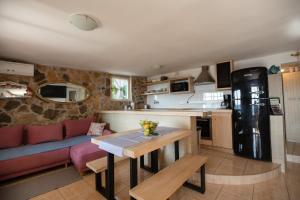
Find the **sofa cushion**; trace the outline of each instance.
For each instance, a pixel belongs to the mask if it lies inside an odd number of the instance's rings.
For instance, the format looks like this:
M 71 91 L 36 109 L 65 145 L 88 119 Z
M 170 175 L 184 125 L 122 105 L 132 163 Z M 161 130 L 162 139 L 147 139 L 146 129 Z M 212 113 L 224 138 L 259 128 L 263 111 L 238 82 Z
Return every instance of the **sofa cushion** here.
M 29 173 L 35 171 L 39 168 L 45 168 L 60 164 L 66 163 L 69 162 L 70 158 L 69 151 L 70 148 L 62 148 L 64 149 L 59 149 L 57 150 L 34 154 L 35 155 L 24 156 L 12 159 L 0 161 L 0 181 L 3 180 L 14 177 Z
M 103 150 L 98 147 L 99 146 L 90 142 L 86 142 L 76 145 L 72 146 L 70 150 L 70 156 L 73 163 L 75 167 L 79 172 L 83 172 L 87 170 L 86 163 L 93 160 L 103 157 L 107 155 L 106 151 Z
M 90 117 L 88 118 L 76 120 L 65 120 L 64 123 L 65 128 L 66 138 L 70 138 L 76 136 L 82 135 L 86 135 L 88 133 L 89 129 L 90 126 L 94 119 L 93 117 Z
M 27 134 L 27 143 L 30 144 L 35 144 L 53 141 L 58 141 L 63 139 L 63 127 L 61 123 L 55 123 L 57 124 L 43 125 L 39 126 L 35 125 L 28 125 L 26 126 Z
M 52 151 L 64 148 L 68 148 L 77 144 L 83 143 L 84 142 L 91 141 L 91 136 L 83 135 L 85 136 L 79 136 L 66 139 L 58 141 L 42 143 L 38 144 L 31 145 L 31 144 L 26 145 L 22 145 L 17 147 L 2 149 L 0 149 L 0 161 L 12 159 L 20 157 L 32 155 L 49 151 Z
M 0 128 L 0 149 L 13 147 L 20 146 L 23 142 L 23 130 L 24 126 L 22 125 L 15 125 L 17 126 L 9 127 L 4 127 Z

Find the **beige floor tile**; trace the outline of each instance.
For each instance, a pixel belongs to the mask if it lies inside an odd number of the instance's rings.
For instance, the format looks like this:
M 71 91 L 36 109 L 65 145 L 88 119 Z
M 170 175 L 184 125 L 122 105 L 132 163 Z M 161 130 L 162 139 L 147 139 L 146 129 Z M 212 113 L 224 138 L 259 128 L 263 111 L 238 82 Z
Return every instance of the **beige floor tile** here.
M 88 174 L 83 176 L 83 180 L 87 183 L 92 186 L 95 186 L 95 177 L 94 173 L 90 173 L 92 174 Z
M 278 164 L 276 164 L 269 162 L 260 161 L 252 160 L 248 160 L 247 165 L 245 169 L 244 175 L 245 174 L 249 175 L 254 174 L 263 173 L 271 170 L 278 166 Z
M 222 185 L 212 184 L 207 183 L 206 186 L 206 192 L 203 194 L 200 193 L 192 190 L 188 188 L 184 187 L 181 188 L 182 191 L 181 192 L 179 198 L 181 200 L 215 200 L 221 190 L 223 186 Z
M 58 190 L 53 190 L 53 191 L 43 194 L 33 198 L 30 199 L 32 200 L 63 200 L 63 198 L 59 192 Z
M 215 173 L 216 170 L 223 160 L 223 158 L 217 157 L 215 156 L 211 157 L 213 156 L 208 156 L 208 160 L 205 166 L 206 170 L 206 173 L 211 173 L 211 174 Z
M 296 179 L 286 179 L 286 184 L 287 188 L 290 198 L 290 200 L 299 200 L 300 198 L 300 184 L 299 177 L 298 175 L 298 180 Z
M 117 199 L 120 200 L 130 200 L 129 189 L 130 188 L 126 188 L 122 190 L 116 194 Z
M 285 175 L 286 179 L 290 180 L 296 183 L 297 182 L 299 182 L 300 185 L 300 165 L 299 163 L 295 163 L 287 162 L 287 169 Z
M 235 157 L 231 157 L 229 158 L 225 158 L 217 168 L 215 172 L 215 174 L 226 175 L 241 175 L 243 174 L 246 167 L 247 161 L 246 159 Z
M 171 196 L 169 200 L 226 200 L 228 199 L 233 200 L 237 199 L 242 200 L 246 200 L 250 199 L 257 200 L 289 200 L 298 200 L 300 196 L 300 164 L 292 163 L 287 162 L 287 172 L 280 177 L 272 180 L 252 185 L 232 186 L 228 185 L 206 184 L 206 190 L 205 194 L 198 193 L 186 187 L 182 187 Z M 235 174 L 246 165 L 244 170 L 248 173 L 255 173 L 253 172 L 268 170 L 275 166 L 270 163 L 246 159 L 232 155 L 226 154 L 215 153 L 210 150 L 203 150 L 204 154 L 208 152 L 209 156 L 206 168 L 206 172 L 213 171 L 222 174 L 230 173 Z M 82 180 L 53 191 L 47 193 L 34 198 L 32 200 L 80 200 L 101 200 L 106 199 L 95 190 L 95 185 L 94 174 L 92 173 L 84 176 Z M 125 162 L 116 167 L 115 173 L 116 191 L 117 200 L 129 200 L 129 162 L 125 161 Z M 139 169 L 139 183 L 145 179 L 153 175 L 152 174 L 144 170 Z M 195 177 L 191 178 L 199 185 L 199 175 L 195 173 Z
M 274 179 L 260 183 L 254 185 L 254 187 L 253 200 L 289 200 L 289 197 L 287 189 L 283 175 Z
M 69 199 L 73 199 L 79 197 L 77 196 L 87 195 L 95 191 L 96 190 L 83 180 L 81 180 L 66 186 L 58 189 L 61 194 L 62 195 L 64 199 L 68 200 Z
M 238 165 L 242 164 L 246 164 L 249 159 L 243 157 L 237 156 L 233 154 L 227 154 L 225 158 L 225 159 L 232 160 L 233 164 Z
M 293 163 L 287 162 L 287 170 L 285 176 L 285 180 L 290 197 L 291 200 L 296 200 L 300 199 L 300 164 L 298 163 Z
M 244 169 L 242 168 L 226 165 L 221 164 L 216 170 L 214 174 L 219 175 L 232 175 L 236 176 L 239 175 L 243 175 Z
M 106 200 L 106 198 L 97 192 L 96 191 L 92 191 L 94 192 L 84 193 L 79 195 L 72 198 L 72 200 Z
M 217 200 L 250 200 L 252 199 L 253 191 L 253 185 L 243 185 L 239 186 L 235 185 L 236 186 L 225 185 L 218 196 Z
M 176 191 L 169 199 L 170 200 L 179 200 L 183 199 L 183 198 L 186 194 L 188 192 L 186 192 L 184 187 L 182 187 Z
M 121 178 L 116 176 L 115 177 L 115 191 L 117 192 L 121 190 L 128 185 L 126 182 L 126 180 L 121 180 Z M 94 189 L 95 189 L 95 175 L 93 174 L 89 175 L 87 175 L 83 177 L 83 180 L 88 184 Z M 105 188 L 105 177 L 103 173 L 102 180 L 102 184 Z
M 201 148 L 200 151 L 200 153 L 198 154 L 203 155 L 214 157 L 226 158 L 225 157 L 229 154 L 227 153 L 215 150 L 203 148 Z

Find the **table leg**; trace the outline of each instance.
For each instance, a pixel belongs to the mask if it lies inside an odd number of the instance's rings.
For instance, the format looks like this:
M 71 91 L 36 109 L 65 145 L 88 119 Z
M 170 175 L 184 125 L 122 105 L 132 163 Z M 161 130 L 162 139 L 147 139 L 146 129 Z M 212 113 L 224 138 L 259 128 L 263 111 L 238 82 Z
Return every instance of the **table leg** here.
M 155 150 L 151 152 L 151 169 L 152 173 L 157 173 L 159 171 L 158 166 L 158 150 Z
M 137 164 L 137 159 L 135 158 L 130 158 L 130 188 L 132 188 L 136 186 L 138 182 L 138 178 L 137 175 L 138 177 Z M 132 197 L 130 197 L 131 200 L 136 200 Z
M 114 200 L 114 154 L 108 153 L 107 160 L 107 168 L 106 185 L 107 199 L 110 200 Z
M 175 153 L 175 161 L 179 159 L 179 141 L 175 141 L 174 145 Z
M 140 168 L 141 168 L 152 173 L 157 173 L 159 171 L 158 166 L 158 153 L 159 149 L 155 150 L 150 153 L 151 164 L 150 168 L 149 166 L 145 166 L 144 161 L 144 156 L 143 154 L 140 158 Z

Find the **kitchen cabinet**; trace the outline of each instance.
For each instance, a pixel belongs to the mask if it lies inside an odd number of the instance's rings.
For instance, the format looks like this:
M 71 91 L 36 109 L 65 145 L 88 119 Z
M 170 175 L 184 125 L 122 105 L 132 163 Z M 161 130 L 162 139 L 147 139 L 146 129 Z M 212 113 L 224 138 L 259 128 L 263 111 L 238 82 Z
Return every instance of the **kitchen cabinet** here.
M 217 89 L 221 90 L 226 89 L 232 88 L 231 87 L 231 73 L 233 69 L 233 64 L 232 60 L 228 61 L 219 63 L 216 64 L 217 76 L 217 83 L 216 81 Z
M 221 147 L 226 148 L 232 148 L 232 113 L 230 112 L 212 112 L 212 142 L 213 146 Z

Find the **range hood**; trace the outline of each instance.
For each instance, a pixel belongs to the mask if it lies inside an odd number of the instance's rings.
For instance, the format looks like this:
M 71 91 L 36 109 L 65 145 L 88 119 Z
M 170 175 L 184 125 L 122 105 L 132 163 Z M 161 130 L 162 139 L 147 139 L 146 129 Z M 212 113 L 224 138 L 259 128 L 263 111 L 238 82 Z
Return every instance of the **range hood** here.
M 198 76 L 194 82 L 195 85 L 199 85 L 214 84 L 215 82 L 215 81 L 211 75 L 210 76 L 209 70 L 209 66 L 202 66 L 202 71 L 199 76 Z

